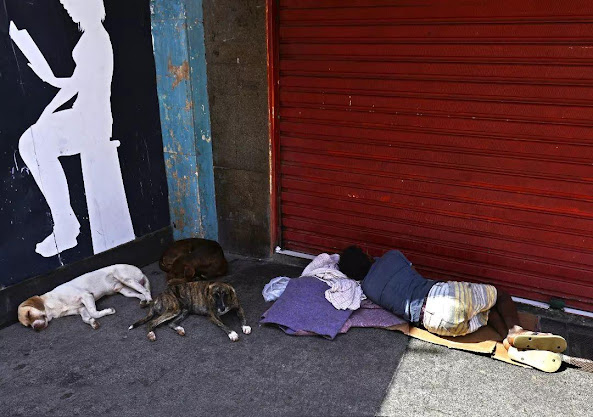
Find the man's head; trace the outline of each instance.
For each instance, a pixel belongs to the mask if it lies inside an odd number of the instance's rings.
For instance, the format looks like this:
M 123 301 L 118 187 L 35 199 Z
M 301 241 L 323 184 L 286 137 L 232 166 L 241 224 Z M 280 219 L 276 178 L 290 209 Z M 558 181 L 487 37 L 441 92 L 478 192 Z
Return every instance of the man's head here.
M 340 271 L 350 278 L 356 280 L 362 280 L 367 274 L 372 265 L 373 259 L 358 246 L 350 246 L 343 250 L 340 256 L 340 260 L 338 266 Z

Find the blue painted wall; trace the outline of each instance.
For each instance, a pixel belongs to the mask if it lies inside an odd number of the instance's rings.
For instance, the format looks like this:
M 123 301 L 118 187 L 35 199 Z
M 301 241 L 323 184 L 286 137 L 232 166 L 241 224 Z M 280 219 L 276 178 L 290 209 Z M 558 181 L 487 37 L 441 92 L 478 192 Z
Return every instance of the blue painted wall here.
M 202 0 L 151 0 L 152 32 L 163 139 L 163 146 L 167 175 L 171 221 L 174 228 L 174 238 L 200 237 L 218 240 L 218 229 L 216 213 L 209 106 L 208 102 Z

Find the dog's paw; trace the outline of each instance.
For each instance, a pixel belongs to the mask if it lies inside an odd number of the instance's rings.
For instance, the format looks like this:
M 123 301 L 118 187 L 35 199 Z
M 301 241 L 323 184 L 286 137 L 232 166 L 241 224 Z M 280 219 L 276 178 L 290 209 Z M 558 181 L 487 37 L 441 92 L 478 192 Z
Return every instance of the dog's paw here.
M 185 336 L 185 332 L 184 328 L 180 326 L 176 326 L 174 329 L 177 333 L 178 334 L 181 336 Z
M 95 330 L 97 330 L 100 326 L 99 322 L 93 319 L 91 319 L 90 323 L 91 327 Z
M 157 340 L 156 339 L 156 336 L 154 332 L 152 331 L 147 334 L 147 336 L 148 340 L 153 341 Z
M 239 340 L 239 338 L 238 334 L 234 331 L 232 331 L 232 332 L 228 334 L 229 339 L 234 342 Z
M 242 326 L 242 330 L 244 334 L 250 334 L 252 329 L 251 328 L 250 326 L 244 325 L 246 326 Z
M 116 310 L 113 308 L 107 308 L 109 309 L 105 309 L 107 310 L 107 314 L 110 315 L 115 314 Z

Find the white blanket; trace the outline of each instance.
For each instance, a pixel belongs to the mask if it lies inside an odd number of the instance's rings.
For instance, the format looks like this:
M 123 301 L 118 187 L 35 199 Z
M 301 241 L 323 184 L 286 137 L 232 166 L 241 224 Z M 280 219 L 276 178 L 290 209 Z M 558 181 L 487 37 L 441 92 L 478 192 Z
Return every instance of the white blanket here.
M 336 309 L 343 310 L 349 309 L 354 310 L 358 309 L 362 300 L 366 299 L 359 282 L 349 278 L 338 269 L 339 255 L 335 254 L 330 255 L 326 253 L 322 253 L 312 260 L 312 261 L 303 271 L 301 276 L 313 276 L 327 283 L 330 287 L 325 293 L 325 297 Z

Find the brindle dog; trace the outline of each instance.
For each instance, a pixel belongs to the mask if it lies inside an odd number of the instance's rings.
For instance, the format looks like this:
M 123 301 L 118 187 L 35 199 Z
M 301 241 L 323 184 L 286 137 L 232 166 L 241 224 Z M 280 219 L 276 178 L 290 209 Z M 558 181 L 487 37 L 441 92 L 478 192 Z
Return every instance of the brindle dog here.
M 244 312 L 239 303 L 235 290 L 229 283 L 199 281 L 170 286 L 150 303 L 150 308 L 147 316 L 131 325 L 129 329 L 135 328 L 148 322 L 148 339 L 152 341 L 156 340 L 154 329 L 162 323 L 168 322 L 168 326 L 176 331 L 179 335 L 184 336 L 186 331 L 179 325 L 189 314 L 206 315 L 209 320 L 225 331 L 231 341 L 237 341 L 239 337 L 237 333 L 228 327 L 222 322 L 219 317 L 234 309 L 242 324 L 242 330 L 244 334 L 250 334 L 252 328 L 247 325 Z
M 197 238 L 190 238 L 177 241 L 172 244 L 163 254 L 160 260 L 159 265 L 162 271 L 167 272 L 167 281 L 168 285 L 174 285 L 192 281 L 196 278 L 202 278 L 209 279 L 224 275 L 226 274 L 228 267 L 222 248 L 218 242 L 212 240 Z

